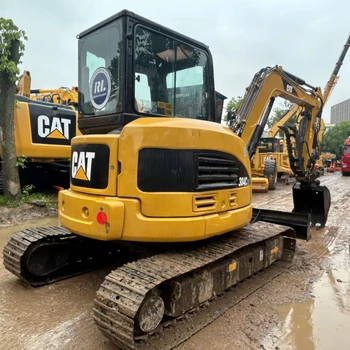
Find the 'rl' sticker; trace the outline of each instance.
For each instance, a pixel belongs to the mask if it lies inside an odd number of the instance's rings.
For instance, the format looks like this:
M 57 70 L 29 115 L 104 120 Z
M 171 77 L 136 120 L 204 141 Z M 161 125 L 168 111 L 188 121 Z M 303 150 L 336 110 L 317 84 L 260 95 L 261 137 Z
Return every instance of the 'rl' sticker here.
M 91 78 L 90 85 L 90 94 L 91 102 L 94 108 L 100 110 L 104 108 L 108 102 L 110 97 L 111 91 L 111 78 L 108 70 L 103 67 L 99 67 L 93 74 Z

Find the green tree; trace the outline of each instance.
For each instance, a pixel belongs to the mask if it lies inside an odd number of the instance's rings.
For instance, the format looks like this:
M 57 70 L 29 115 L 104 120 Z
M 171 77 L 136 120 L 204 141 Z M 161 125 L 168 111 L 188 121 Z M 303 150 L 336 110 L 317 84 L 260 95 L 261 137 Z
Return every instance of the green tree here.
M 323 141 L 321 145 L 321 152 L 328 152 L 336 154 L 338 159 L 342 157 L 342 149 L 344 142 L 348 135 L 348 132 L 350 132 L 350 121 L 346 121 L 339 123 L 325 133 L 323 137 Z
M 228 103 L 226 109 L 226 113 L 224 119 L 226 122 L 228 119 L 228 114 L 234 112 L 236 112 L 240 106 L 242 102 L 243 98 L 244 97 L 239 96 L 237 97 L 232 97 L 230 101 Z
M 20 198 L 21 192 L 19 174 L 16 164 L 17 160 L 14 131 L 14 113 L 15 103 L 16 83 L 19 72 L 18 66 L 21 62 L 20 60 L 24 52 L 25 47 L 24 42 L 27 38 L 24 31 L 18 28 L 11 19 L 7 19 L 0 17 L 0 127 L 2 162 L 1 170 L 3 174 L 4 188 L 4 196 L 11 199 Z

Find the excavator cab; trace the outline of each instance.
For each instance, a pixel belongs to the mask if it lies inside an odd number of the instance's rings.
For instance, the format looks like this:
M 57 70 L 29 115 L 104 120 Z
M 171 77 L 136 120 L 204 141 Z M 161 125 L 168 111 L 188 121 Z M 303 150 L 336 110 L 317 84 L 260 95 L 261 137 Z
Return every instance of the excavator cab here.
M 280 150 L 280 142 L 278 138 L 268 137 L 262 137 L 259 142 L 258 145 L 259 149 L 259 153 L 270 153 L 279 152 Z
M 227 99 L 227 97 L 218 92 L 216 92 L 216 116 L 215 120 L 217 123 L 221 123 L 222 117 L 222 113 L 225 99 Z
M 130 122 L 141 117 L 156 117 L 187 118 L 210 121 L 217 121 L 216 107 L 220 108 L 222 98 L 227 98 L 220 94 L 215 96 L 212 62 L 210 52 L 205 45 L 183 36 L 126 10 L 120 12 L 99 25 L 91 28 L 79 35 L 79 91 L 80 117 L 79 126 L 84 134 L 115 132 Z

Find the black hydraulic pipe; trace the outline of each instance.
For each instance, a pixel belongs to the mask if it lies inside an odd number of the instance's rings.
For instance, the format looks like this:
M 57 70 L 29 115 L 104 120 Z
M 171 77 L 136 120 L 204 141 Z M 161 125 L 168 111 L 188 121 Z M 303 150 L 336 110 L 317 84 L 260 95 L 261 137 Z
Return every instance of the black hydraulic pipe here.
M 307 86 L 316 91 L 317 89 L 317 88 L 307 83 L 306 82 L 306 81 L 296 76 L 295 75 L 284 70 L 282 71 L 292 80 L 296 83 L 300 85 L 304 85 Z
M 340 68 L 342 64 L 347 53 L 348 49 L 350 45 L 350 34 L 349 36 L 341 54 L 337 63 L 336 64 L 333 72 L 332 75 L 338 75 Z
M 260 140 L 262 135 L 269 116 L 273 106 L 275 99 L 273 96 L 270 100 L 263 117 L 261 123 L 259 123 L 255 129 L 253 134 L 250 140 L 249 139 L 248 147 L 249 157 L 252 158 L 256 151 L 257 146 L 259 141 Z

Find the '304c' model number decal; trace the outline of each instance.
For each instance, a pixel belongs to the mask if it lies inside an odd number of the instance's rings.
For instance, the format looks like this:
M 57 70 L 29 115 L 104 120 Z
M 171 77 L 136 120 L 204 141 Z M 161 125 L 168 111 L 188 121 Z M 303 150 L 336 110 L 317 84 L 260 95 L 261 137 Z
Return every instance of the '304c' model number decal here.
M 247 177 L 239 177 L 239 182 L 238 186 L 241 187 L 250 185 L 249 184 L 249 178 Z

